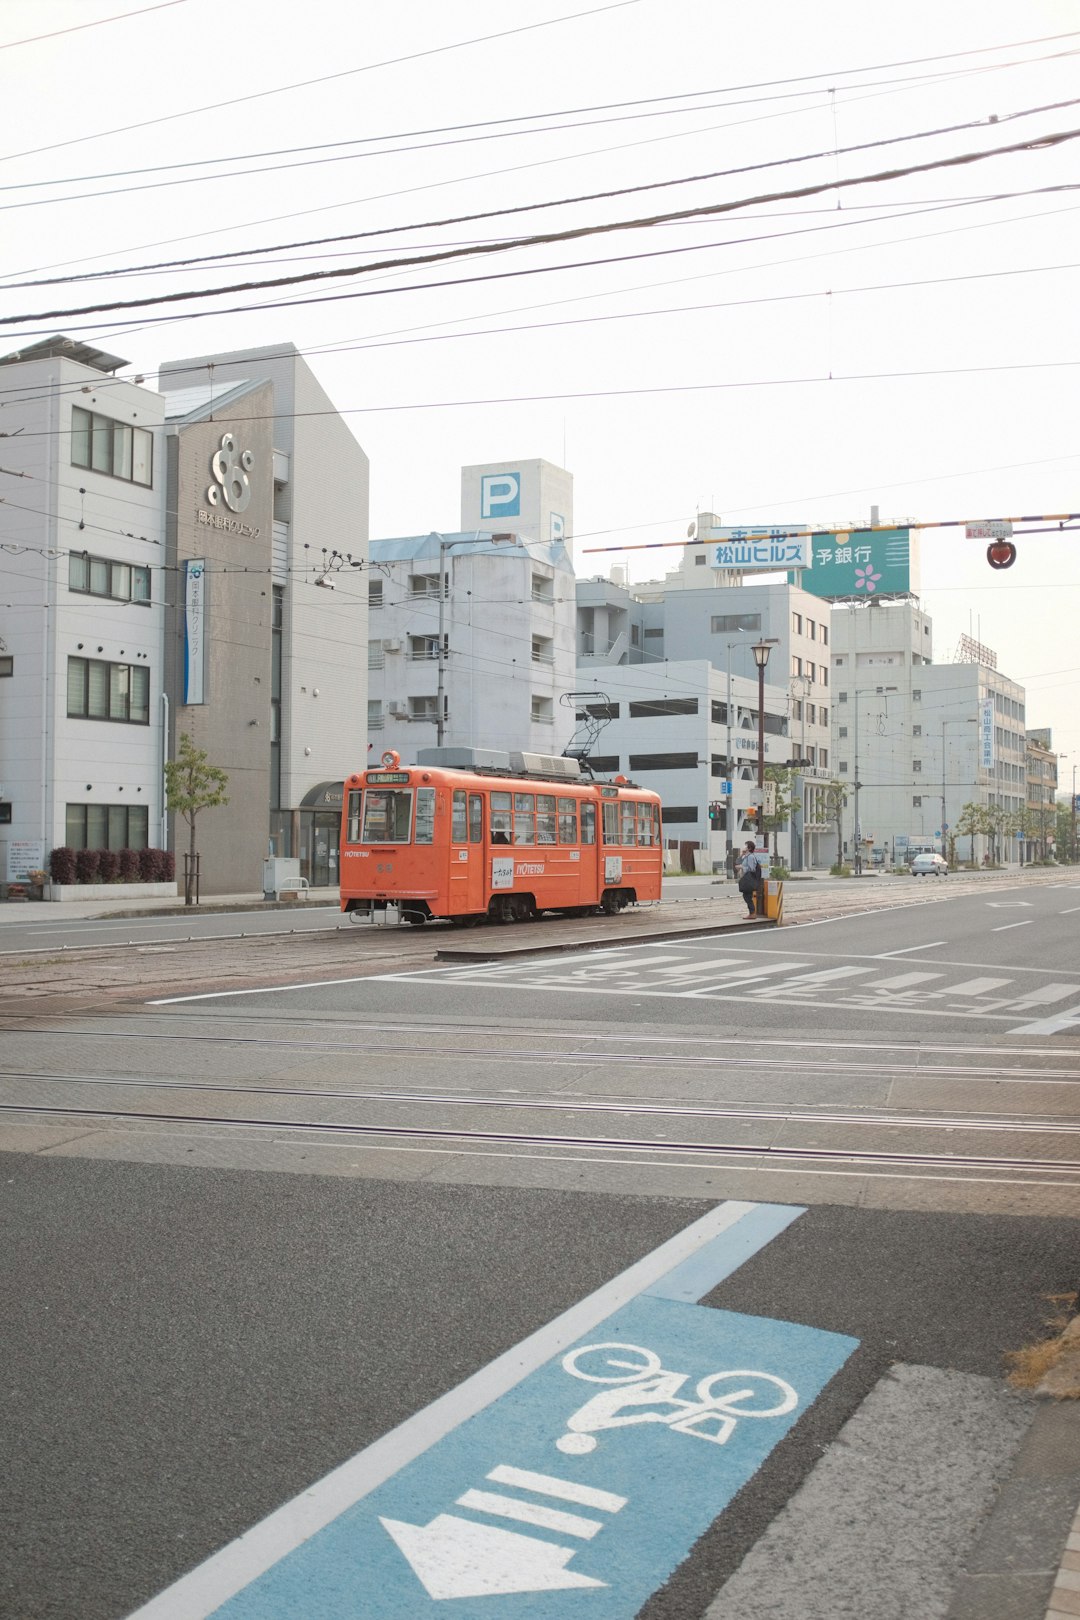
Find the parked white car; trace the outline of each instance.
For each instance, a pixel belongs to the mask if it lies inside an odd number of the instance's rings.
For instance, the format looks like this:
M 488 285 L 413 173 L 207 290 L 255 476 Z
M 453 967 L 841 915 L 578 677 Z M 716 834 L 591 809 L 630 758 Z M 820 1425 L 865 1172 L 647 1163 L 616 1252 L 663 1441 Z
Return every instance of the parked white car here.
M 943 877 L 948 874 L 948 865 L 942 856 L 936 853 L 925 852 L 914 857 L 911 863 L 911 871 L 913 876 L 932 875 Z

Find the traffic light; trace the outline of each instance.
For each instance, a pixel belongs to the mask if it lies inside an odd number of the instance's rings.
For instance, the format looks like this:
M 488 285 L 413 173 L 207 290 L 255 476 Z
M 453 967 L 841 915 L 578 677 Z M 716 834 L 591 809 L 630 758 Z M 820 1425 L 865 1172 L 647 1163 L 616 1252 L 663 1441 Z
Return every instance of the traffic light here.
M 721 801 L 711 801 L 708 806 L 708 810 L 710 822 L 713 828 L 719 827 L 724 807 Z
M 1011 567 L 1016 559 L 1017 553 L 1015 545 L 1011 541 L 999 539 L 988 545 L 986 553 L 987 560 L 992 569 L 999 570 Z

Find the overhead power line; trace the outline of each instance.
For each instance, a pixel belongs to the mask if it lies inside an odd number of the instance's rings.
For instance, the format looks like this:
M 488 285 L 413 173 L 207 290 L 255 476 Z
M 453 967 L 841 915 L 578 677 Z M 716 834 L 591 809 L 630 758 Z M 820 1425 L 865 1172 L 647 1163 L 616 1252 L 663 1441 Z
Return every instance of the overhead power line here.
M 185 2 L 185 0 L 162 0 L 159 4 L 68 27 L 37 36 L 33 36 L 0 44 L 0 49 L 9 49 L 58 37 L 79 31 L 120 21 L 124 21 Z
M 612 3 L 589 9 L 413 52 L 400 56 L 241 96 L 233 96 L 224 101 L 200 106 L 99 132 L 73 137 L 37 148 L 5 154 L 7 160 L 33 156 L 74 145 L 83 146 L 87 142 L 199 115 L 226 107 L 230 109 L 242 104 L 410 62 L 533 31 L 636 4 L 640 0 L 612 0 Z
M 240 293 L 371 274 L 377 271 L 415 267 L 494 255 L 536 246 L 544 246 L 651 227 L 676 221 L 730 213 L 752 206 L 813 196 L 981 162 L 992 158 L 1061 146 L 1080 137 L 1080 129 L 1071 129 L 1001 146 L 859 176 L 753 196 L 724 203 L 714 203 L 637 218 L 576 227 L 474 247 L 449 249 L 426 254 L 374 261 L 367 264 L 232 284 L 210 289 L 191 289 L 167 294 L 0 318 L 0 326 L 13 326 L 35 321 L 64 320 L 73 316 L 172 304 Z
M 118 278 L 160 270 L 231 261 L 268 254 L 379 238 L 417 231 L 439 230 L 452 225 L 473 224 L 527 213 L 605 201 L 826 159 L 837 159 L 862 152 L 990 127 L 988 119 L 976 119 L 838 148 L 832 148 L 659 181 L 461 215 L 253 248 L 77 275 L 2 283 L 8 289 Z M 1079 97 L 1015 111 L 993 119 L 994 128 L 1021 119 L 1080 105 Z M 0 204 L 1 211 L 35 204 Z M 506 245 L 513 245 L 517 239 L 509 238 Z

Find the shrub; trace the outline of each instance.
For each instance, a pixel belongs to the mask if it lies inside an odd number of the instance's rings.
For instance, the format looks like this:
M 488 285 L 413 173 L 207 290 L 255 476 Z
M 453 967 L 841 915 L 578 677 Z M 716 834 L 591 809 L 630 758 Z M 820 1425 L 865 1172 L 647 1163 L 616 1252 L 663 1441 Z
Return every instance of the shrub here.
M 852 869 L 846 864 L 834 864 L 830 869 L 830 875 L 838 877 L 843 877 L 850 878 L 852 875 Z
M 104 883 L 111 883 L 116 881 L 119 870 L 119 854 L 116 850 L 104 849 L 97 852 L 98 856 L 98 881 Z
M 72 885 L 77 881 L 76 866 L 76 853 L 71 847 L 62 846 L 51 850 L 49 858 L 49 873 L 53 882 L 64 885 Z
M 156 859 L 158 852 L 151 848 L 143 848 L 136 852 L 138 876 L 140 881 L 145 882 L 155 881 L 155 875 L 157 868 Z
M 773 862 L 770 868 L 769 877 L 773 879 L 782 880 L 788 879 L 791 875 L 789 869 L 781 863 Z
M 139 852 L 129 848 L 118 851 L 119 878 L 121 882 L 135 882 L 139 880 L 140 873 Z
M 161 858 L 161 876 L 160 881 L 171 882 L 175 880 L 175 857 L 173 852 L 165 850 L 157 852 Z
M 100 850 L 79 849 L 75 856 L 77 883 L 82 884 L 88 884 L 95 883 L 98 879 Z

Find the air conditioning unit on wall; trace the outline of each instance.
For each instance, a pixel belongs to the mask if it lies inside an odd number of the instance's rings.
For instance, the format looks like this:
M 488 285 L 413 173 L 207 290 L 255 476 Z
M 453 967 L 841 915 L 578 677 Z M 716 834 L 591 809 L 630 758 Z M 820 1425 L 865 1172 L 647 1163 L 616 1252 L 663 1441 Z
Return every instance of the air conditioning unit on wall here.
M 384 652 L 401 652 L 401 639 L 390 639 L 388 640 L 383 640 L 382 644 Z
M 395 700 L 390 700 L 388 707 L 389 715 L 396 718 L 402 718 L 407 717 L 408 713 L 407 704 L 401 701 Z

